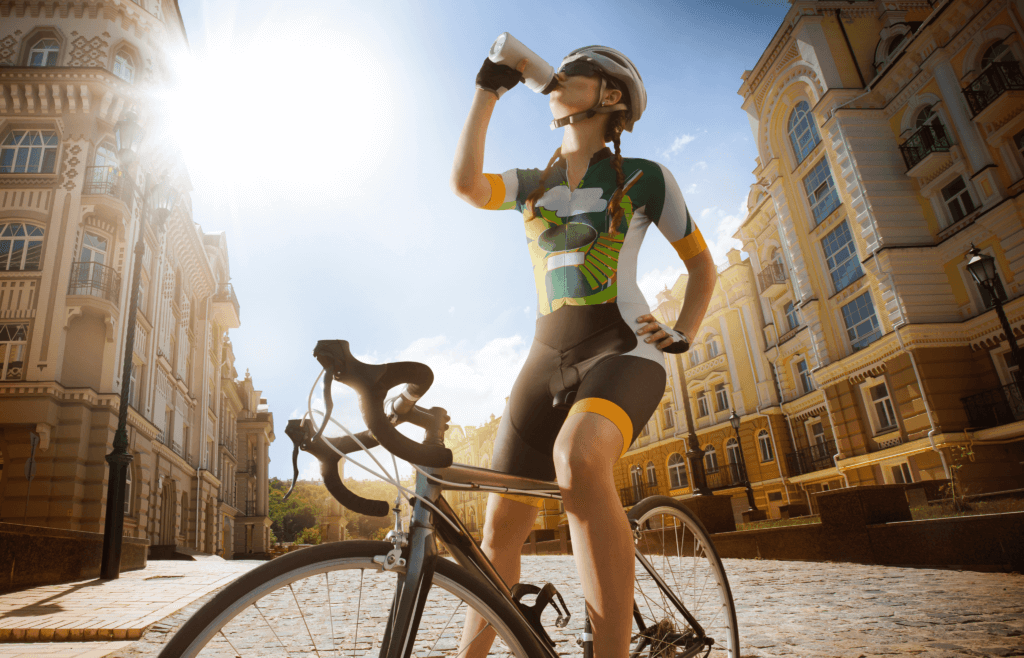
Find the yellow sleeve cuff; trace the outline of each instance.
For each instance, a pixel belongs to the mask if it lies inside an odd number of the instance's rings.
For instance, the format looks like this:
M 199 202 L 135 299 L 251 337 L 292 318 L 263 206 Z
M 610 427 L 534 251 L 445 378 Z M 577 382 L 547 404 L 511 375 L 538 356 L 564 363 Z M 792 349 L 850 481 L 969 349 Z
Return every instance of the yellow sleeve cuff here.
M 492 210 L 499 209 L 504 202 L 506 192 L 506 188 L 502 176 L 497 174 L 489 174 L 485 173 L 484 175 L 487 179 L 491 187 L 491 196 L 488 202 L 484 207 L 484 209 Z
M 671 243 L 679 255 L 680 259 L 685 260 L 692 258 L 707 249 L 706 244 L 699 229 L 695 228 L 692 233 L 678 241 Z

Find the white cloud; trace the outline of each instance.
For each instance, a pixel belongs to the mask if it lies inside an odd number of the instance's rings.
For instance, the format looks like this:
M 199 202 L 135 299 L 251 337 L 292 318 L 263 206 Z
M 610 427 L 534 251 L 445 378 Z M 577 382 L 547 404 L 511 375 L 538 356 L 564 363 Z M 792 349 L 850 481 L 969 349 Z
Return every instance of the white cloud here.
M 524 310 L 524 314 L 529 314 L 531 309 L 529 308 L 531 307 L 525 307 Z
M 640 289 L 652 310 L 656 308 L 658 304 L 656 295 L 666 287 L 671 289 L 679 277 L 681 275 L 686 273 L 685 267 L 681 265 L 670 265 L 662 269 L 649 271 L 641 276 L 637 282 Z
M 671 146 L 661 154 L 667 159 L 672 155 L 678 152 L 688 144 L 692 142 L 697 138 L 694 135 L 684 134 L 674 140 Z
M 691 167 L 691 171 L 701 170 L 705 170 L 709 167 L 705 161 L 699 161 Z
M 455 307 L 453 306 L 451 307 L 450 307 L 448 312 L 450 313 L 454 313 L 455 309 Z
M 686 189 L 685 194 L 694 194 L 697 192 L 698 188 L 697 184 L 693 183 Z
M 721 265 L 727 262 L 727 252 L 733 248 L 742 249 L 742 244 L 731 236 L 736 232 L 747 216 L 746 198 L 743 198 L 738 205 L 735 213 L 731 214 L 717 207 L 708 208 L 701 211 L 698 225 L 710 251 L 716 263 Z

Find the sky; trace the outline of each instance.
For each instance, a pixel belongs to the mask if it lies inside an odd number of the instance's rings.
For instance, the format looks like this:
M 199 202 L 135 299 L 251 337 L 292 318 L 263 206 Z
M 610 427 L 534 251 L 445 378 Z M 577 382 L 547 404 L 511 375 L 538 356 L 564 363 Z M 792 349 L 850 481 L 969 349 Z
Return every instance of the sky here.
M 320 367 L 311 352 L 318 339 L 344 339 L 356 357 L 370 363 L 419 361 L 431 367 L 435 383 L 419 405 L 445 408 L 456 425 L 479 425 L 500 414 L 534 336 L 537 299 L 521 216 L 513 211 L 485 211 L 468 206 L 449 189 L 454 151 L 475 91 L 475 76 L 493 41 L 506 30 L 555 67 L 570 50 L 595 43 L 616 48 L 631 58 L 643 77 L 649 105 L 632 132 L 621 137 L 622 155 L 659 161 L 672 171 L 717 263 L 740 244 L 731 237 L 744 218 L 757 153 L 738 91 L 742 72 L 753 67 L 788 11 L 789 0 L 675 0 L 635 3 L 607 0 L 557 3 L 557 14 L 548 2 L 493 3 L 465 0 L 438 3 L 381 1 L 179 0 L 191 50 L 173 58 L 177 83 L 167 94 L 173 130 L 188 165 L 194 219 L 208 233 L 223 231 L 227 236 L 232 282 L 240 303 L 241 327 L 230 332 L 239 374 L 248 369 L 274 415 L 276 439 L 270 449 L 270 477 L 292 478 L 291 444 L 283 428 L 304 413 Z M 487 134 L 484 171 L 543 167 L 561 142 L 561 129 L 552 132 L 547 98 L 519 84 L 497 102 Z M 684 272 L 682 262 L 660 232 L 649 231 L 639 254 L 638 282 L 653 309 L 657 293 Z M 334 416 L 352 433 L 366 429 L 353 390 L 334 384 Z M 345 465 L 344 477 L 373 478 L 352 461 L 378 468 L 363 454 Z M 314 458 L 302 453 L 298 462 L 302 478 L 320 478 Z M 379 447 L 371 452 L 394 474 L 393 459 Z M 423 430 L 404 424 L 399 431 L 419 441 Z M 398 460 L 398 475 L 405 477 L 412 467 Z M 323 409 L 318 389 L 312 403 Z

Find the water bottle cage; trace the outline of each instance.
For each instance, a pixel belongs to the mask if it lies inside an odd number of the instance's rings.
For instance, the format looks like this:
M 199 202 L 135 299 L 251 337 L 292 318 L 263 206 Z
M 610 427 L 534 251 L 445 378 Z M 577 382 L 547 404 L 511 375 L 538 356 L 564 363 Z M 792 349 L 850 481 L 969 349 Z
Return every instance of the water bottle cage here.
M 561 595 L 552 583 L 545 584 L 543 588 L 528 584 L 518 583 L 511 588 L 512 598 L 533 627 L 550 647 L 555 647 L 555 643 L 551 640 L 540 621 L 541 614 L 549 604 L 553 607 L 558 615 L 555 625 L 559 628 L 565 627 L 571 616 Z M 520 599 L 527 594 L 536 594 L 537 598 L 531 607 L 524 603 Z M 556 597 L 561 604 L 561 612 L 552 597 Z

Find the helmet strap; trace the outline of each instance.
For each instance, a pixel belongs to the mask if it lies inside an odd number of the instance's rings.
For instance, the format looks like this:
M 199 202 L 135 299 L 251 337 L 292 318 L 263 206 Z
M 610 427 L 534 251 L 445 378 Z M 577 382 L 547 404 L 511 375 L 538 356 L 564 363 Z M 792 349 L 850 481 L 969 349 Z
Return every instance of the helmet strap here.
M 558 119 L 553 120 L 550 125 L 551 131 L 569 124 L 574 124 L 592 117 L 598 114 L 606 114 L 622 110 L 628 110 L 628 106 L 623 103 L 619 103 L 609 106 L 602 106 L 601 99 L 606 89 L 606 80 L 602 75 L 601 80 L 601 85 L 596 103 L 590 109 L 580 112 Z

